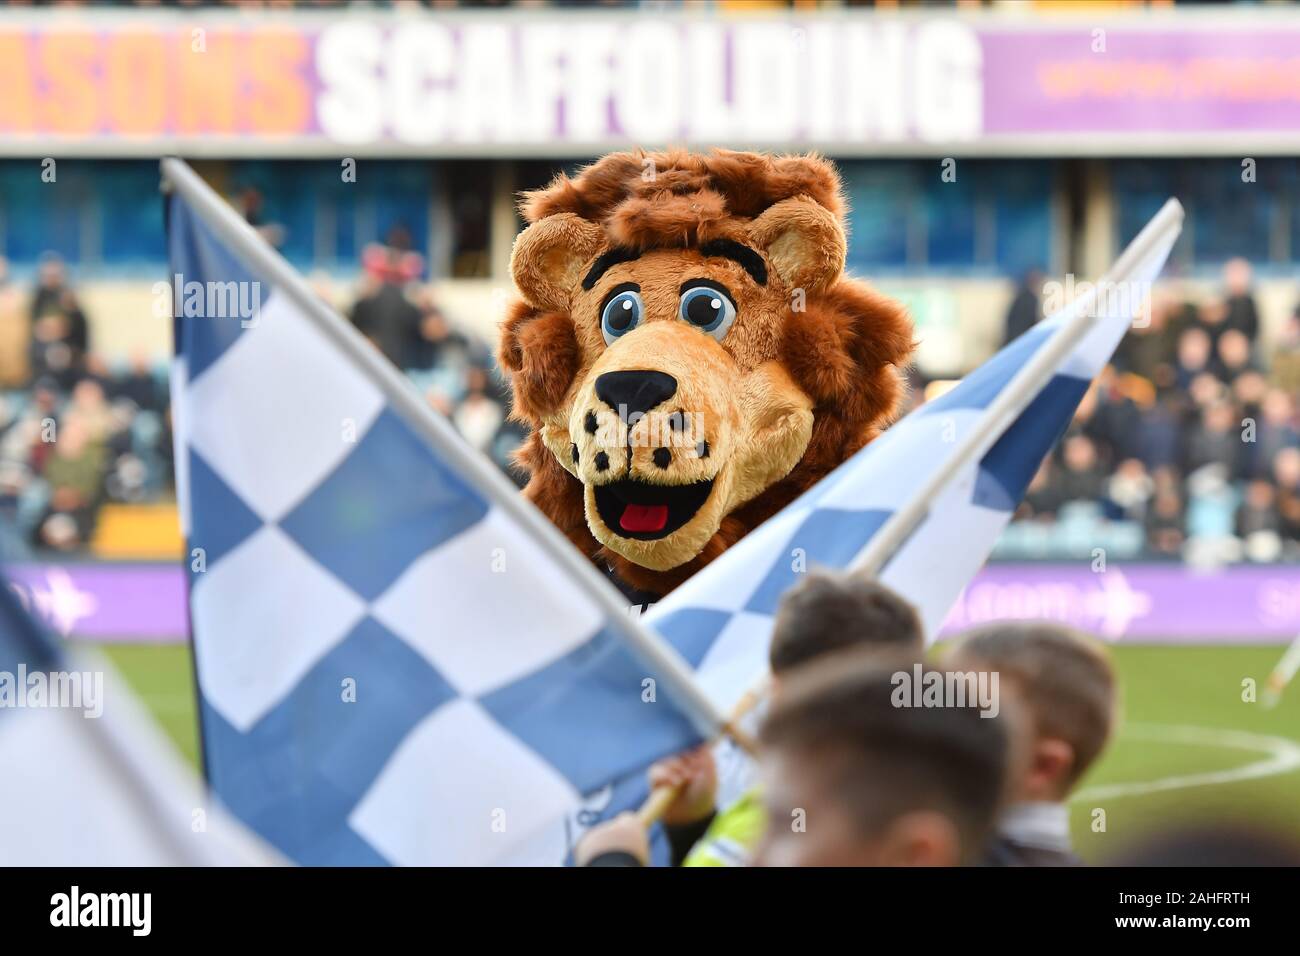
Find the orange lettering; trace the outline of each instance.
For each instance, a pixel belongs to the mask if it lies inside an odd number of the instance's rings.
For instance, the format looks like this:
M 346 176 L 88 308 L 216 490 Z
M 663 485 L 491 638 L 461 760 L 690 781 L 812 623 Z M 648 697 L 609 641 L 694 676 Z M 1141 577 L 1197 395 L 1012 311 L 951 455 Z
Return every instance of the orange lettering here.
M 0 129 L 18 133 L 31 133 L 35 131 L 34 117 L 35 95 L 31 66 L 29 62 L 29 35 L 16 31 L 9 30 L 0 32 L 0 90 L 4 91 L 0 98 Z
M 159 33 L 121 32 L 110 36 L 105 66 L 109 121 L 112 133 L 126 135 L 158 134 L 164 130 L 167 88 L 163 38 Z
M 247 49 L 252 82 L 249 118 L 251 129 L 256 132 L 270 134 L 289 134 L 305 131 L 310 119 L 310 95 L 300 70 L 308 54 L 304 36 L 296 32 L 263 30 L 249 38 Z
M 98 50 L 96 37 L 88 32 L 56 31 L 42 37 L 40 49 L 40 65 L 47 78 L 47 92 L 40 106 L 40 123 L 52 132 L 73 135 L 94 133 L 100 122 L 99 84 L 95 69 Z
M 173 49 L 178 74 L 176 128 L 179 133 L 213 133 L 232 134 L 236 132 L 236 113 L 239 96 L 238 77 L 234 58 L 235 50 L 233 36 L 229 31 L 210 31 L 206 36 L 206 52 L 193 52 L 190 34 L 181 32 Z

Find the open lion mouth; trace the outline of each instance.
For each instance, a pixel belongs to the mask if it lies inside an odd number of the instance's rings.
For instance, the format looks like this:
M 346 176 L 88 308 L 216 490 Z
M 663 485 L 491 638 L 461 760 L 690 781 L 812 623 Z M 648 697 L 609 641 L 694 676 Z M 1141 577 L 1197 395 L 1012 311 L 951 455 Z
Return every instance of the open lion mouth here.
M 684 485 L 660 485 L 629 479 L 595 486 L 594 497 L 599 516 L 609 530 L 622 537 L 643 540 L 653 540 L 668 536 L 688 522 L 699 510 L 708 498 L 714 483 L 712 479 Z

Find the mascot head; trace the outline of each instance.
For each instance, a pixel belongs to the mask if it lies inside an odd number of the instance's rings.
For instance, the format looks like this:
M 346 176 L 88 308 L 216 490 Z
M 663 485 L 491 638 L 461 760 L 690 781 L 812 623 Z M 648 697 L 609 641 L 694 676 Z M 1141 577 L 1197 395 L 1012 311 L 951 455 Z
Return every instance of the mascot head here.
M 720 150 L 704 155 L 672 151 L 609 154 L 574 177 L 560 176 L 549 187 L 526 195 L 521 208 L 529 225 L 516 240 L 510 269 L 520 295 L 503 325 L 500 362 L 512 379 L 515 416 L 531 425 L 533 433 L 517 457 L 531 477 L 525 492 L 579 547 L 608 565 L 626 585 L 659 595 L 669 591 L 868 442 L 893 415 L 902 395 L 899 369 L 912 349 L 911 326 L 900 306 L 843 274 L 846 244 L 840 183 L 832 164 L 816 156 L 777 157 Z

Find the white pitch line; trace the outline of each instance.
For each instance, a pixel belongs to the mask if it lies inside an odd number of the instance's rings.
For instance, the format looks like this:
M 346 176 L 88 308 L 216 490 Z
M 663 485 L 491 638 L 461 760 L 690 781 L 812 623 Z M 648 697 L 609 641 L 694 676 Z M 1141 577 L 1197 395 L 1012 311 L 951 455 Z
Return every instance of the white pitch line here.
M 1127 727 L 1124 738 L 1219 747 L 1249 751 L 1268 755 L 1263 759 L 1236 768 L 1168 777 L 1152 781 L 1103 785 L 1087 788 L 1071 797 L 1071 802 L 1085 800 L 1092 801 L 1147 794 L 1185 788 L 1236 783 L 1285 773 L 1300 769 L 1300 744 L 1286 738 L 1231 730 L 1181 725 L 1134 724 Z

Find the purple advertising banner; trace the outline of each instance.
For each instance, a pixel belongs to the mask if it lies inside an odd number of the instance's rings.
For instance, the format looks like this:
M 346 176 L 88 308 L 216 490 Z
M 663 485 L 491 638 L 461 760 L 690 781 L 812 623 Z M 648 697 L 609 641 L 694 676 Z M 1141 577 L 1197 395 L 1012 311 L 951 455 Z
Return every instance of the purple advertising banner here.
M 188 634 L 187 588 L 183 570 L 174 565 L 98 564 L 15 564 L 4 567 L 4 574 L 26 607 L 44 620 L 55 633 L 76 639 L 149 643 L 187 640 Z
M 1105 572 L 1093 573 L 1087 563 L 1072 564 L 996 564 L 987 566 L 965 591 L 943 627 L 946 634 L 991 621 L 1011 619 L 1049 619 L 1071 624 L 1112 641 L 1174 643 L 1286 643 L 1300 633 L 1300 565 L 1238 566 L 1204 574 L 1177 564 L 1111 564 Z M 95 564 L 43 565 L 25 564 L 4 569 L 22 599 L 61 634 L 80 640 L 133 642 L 185 641 L 188 632 L 184 571 L 172 565 Z
M 1090 30 L 981 33 L 985 113 L 983 131 L 986 135 L 1040 133 L 1205 133 L 1220 131 L 1300 132 L 1300 34 L 1293 25 L 1279 30 Z
M 1286 153 L 1300 150 L 1300 10 L 1061 16 L 849 11 L 682 15 L 667 11 L 494 10 L 471 15 L 453 11 L 293 13 L 264 18 L 204 10 L 202 21 L 176 11 L 79 11 L 66 17 L 0 11 L 0 154 L 45 156 L 53 146 L 78 147 L 87 154 L 156 155 L 167 152 L 273 156 L 587 155 L 632 145 L 740 146 L 777 149 L 818 148 L 838 156 L 1001 154 L 1142 154 L 1185 147 L 1201 154 Z
M 986 566 L 964 592 L 946 621 L 942 632 L 949 634 L 972 626 L 1004 619 L 1048 619 L 1067 623 L 1110 640 L 1130 642 L 1208 643 L 1223 642 L 1248 643 L 1288 642 L 1300 633 L 1300 565 L 1236 566 L 1206 573 L 1177 564 L 1110 564 L 1105 572 L 1092 572 L 1087 562 L 1075 564 L 993 564 Z

